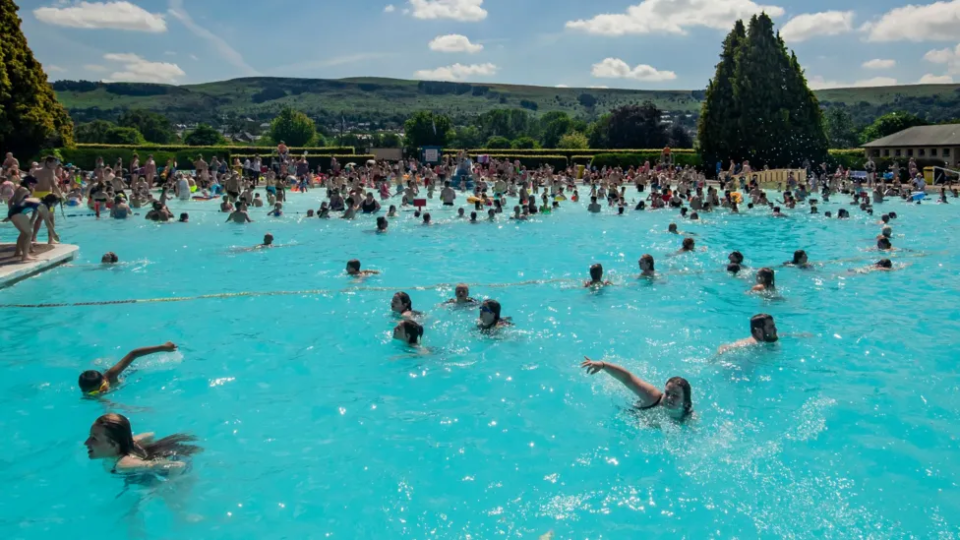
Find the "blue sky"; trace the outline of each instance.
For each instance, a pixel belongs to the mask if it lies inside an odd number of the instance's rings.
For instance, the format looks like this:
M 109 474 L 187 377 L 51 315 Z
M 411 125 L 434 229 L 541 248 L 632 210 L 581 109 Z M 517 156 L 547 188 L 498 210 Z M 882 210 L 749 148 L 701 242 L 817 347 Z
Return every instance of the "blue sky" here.
M 90 2 L 67 0 L 19 0 L 27 40 L 52 79 L 116 80 L 190 84 L 256 75 L 313 78 L 337 78 L 361 76 L 495 82 L 549 86 L 682 89 L 703 89 L 714 70 L 722 39 L 735 18 L 764 10 L 771 14 L 791 49 L 795 50 L 813 87 L 960 82 L 960 0 L 910 4 L 905 0 L 846 1 L 802 0 L 357 0 L 336 2 L 329 0 L 145 0 Z

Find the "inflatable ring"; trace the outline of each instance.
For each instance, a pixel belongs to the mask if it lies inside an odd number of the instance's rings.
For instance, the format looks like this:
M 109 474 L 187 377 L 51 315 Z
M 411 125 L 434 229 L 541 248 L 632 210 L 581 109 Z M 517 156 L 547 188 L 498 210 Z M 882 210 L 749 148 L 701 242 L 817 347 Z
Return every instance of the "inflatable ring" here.
M 743 202 L 742 194 L 738 192 L 732 192 L 731 194 L 731 198 L 735 203 L 740 204 Z

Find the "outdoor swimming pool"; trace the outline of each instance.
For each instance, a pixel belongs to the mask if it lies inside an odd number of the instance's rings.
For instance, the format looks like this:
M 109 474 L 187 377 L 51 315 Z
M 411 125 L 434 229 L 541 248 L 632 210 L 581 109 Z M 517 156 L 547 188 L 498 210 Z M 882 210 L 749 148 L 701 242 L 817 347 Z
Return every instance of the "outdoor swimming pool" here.
M 215 202 L 170 203 L 174 213 L 190 212 L 189 225 L 74 217 L 59 224 L 63 240 L 82 247 L 76 262 L 0 291 L 2 305 L 168 298 L 252 291 L 327 291 L 299 294 L 38 309 L 0 308 L 4 339 L 0 383 L 0 430 L 5 436 L 0 528 L 2 538 L 533 538 L 553 530 L 556 538 L 725 537 L 874 538 L 952 538 L 960 532 L 960 377 L 957 369 L 960 323 L 958 199 L 950 205 L 884 203 L 871 220 L 857 209 L 844 221 L 792 212 L 791 219 L 713 213 L 692 224 L 669 210 L 590 215 L 577 203 L 527 223 L 459 223 L 448 210 L 432 209 L 437 226 L 421 227 L 407 213 L 392 221 L 388 235 L 371 234 L 374 218 L 306 220 L 302 212 L 319 206 L 323 190 L 291 195 L 284 219 L 266 218 L 266 209 L 254 209 L 250 226 L 227 225 Z M 153 488 L 129 487 L 88 458 L 83 444 L 92 421 L 107 411 L 128 415 L 136 432 L 192 432 L 204 447 L 186 476 Z M 584 354 L 619 363 L 659 387 L 674 374 L 690 380 L 697 417 L 682 426 L 655 413 L 629 412 L 633 398 L 608 375 L 588 376 L 578 368 Z M 76 378 L 86 368 L 106 369 L 134 347 L 176 342 L 181 350 L 142 358 L 106 402 L 81 399 Z M 780 300 L 747 295 L 754 273 L 735 278 L 724 272 L 728 252 L 742 250 L 751 269 L 780 264 L 802 247 L 819 266 L 812 271 L 776 267 Z M 460 281 L 470 283 L 473 297 L 498 299 L 517 325 L 495 337 L 480 335 L 473 326 L 478 313 L 440 307 Z M 403 289 L 426 316 L 423 355 L 391 340 L 390 296 Z M 872 264 L 878 214 L 896 210 L 893 245 L 915 251 L 894 253 L 895 272 L 852 275 L 847 270 Z M 783 336 L 779 343 L 716 357 L 718 346 L 749 335 L 748 317 L 763 312 L 774 315 Z M 592 293 L 579 285 L 591 263 L 601 262 L 616 286 Z M 708 250 L 668 259 L 682 238 L 664 232 L 673 220 Z M 639 281 L 637 259 L 652 253 L 663 278 L 652 283 Z M 342 273 L 350 257 L 383 274 L 356 283 Z M 267 230 L 286 248 L 242 253 L 230 249 L 258 244 Z M 120 255 L 120 266 L 100 267 L 100 255 L 109 250 Z M 820 207 L 821 212 L 850 206 L 845 196 Z M 4 226 L 0 238 L 11 242 L 13 230 Z

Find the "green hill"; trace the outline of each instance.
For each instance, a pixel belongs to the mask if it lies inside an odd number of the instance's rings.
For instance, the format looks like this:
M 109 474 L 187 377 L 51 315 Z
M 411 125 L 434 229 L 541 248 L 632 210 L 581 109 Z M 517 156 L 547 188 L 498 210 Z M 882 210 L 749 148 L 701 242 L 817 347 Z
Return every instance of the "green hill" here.
M 144 108 L 163 113 L 177 123 L 205 121 L 214 123 L 227 117 L 247 117 L 259 121 L 270 121 L 283 106 L 292 106 L 316 118 L 324 125 L 336 126 L 344 119 L 350 122 L 371 122 L 375 125 L 397 125 L 413 112 L 424 109 L 447 114 L 459 121 L 495 108 L 523 108 L 538 113 L 560 110 L 588 120 L 621 105 L 651 101 L 665 111 L 696 115 L 699 111 L 703 90 L 637 90 L 582 88 L 563 88 L 476 83 L 431 82 L 376 78 L 358 78 L 335 80 L 271 78 L 244 78 L 227 81 L 180 86 L 133 83 L 103 83 L 83 81 L 58 81 L 53 84 L 59 99 L 69 110 L 75 121 L 84 122 L 94 119 L 114 120 L 123 108 Z M 960 84 L 947 84 L 821 90 L 816 93 L 824 107 L 846 105 L 858 123 L 865 124 L 882 114 L 895 110 L 906 110 L 935 122 L 960 117 Z

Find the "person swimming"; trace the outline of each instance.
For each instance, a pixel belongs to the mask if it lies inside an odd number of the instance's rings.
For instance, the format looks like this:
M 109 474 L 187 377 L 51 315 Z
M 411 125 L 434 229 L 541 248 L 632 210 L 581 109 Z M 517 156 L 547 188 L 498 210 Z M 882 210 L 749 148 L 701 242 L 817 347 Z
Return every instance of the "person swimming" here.
M 347 275 L 355 277 L 364 277 L 372 275 L 377 275 L 381 272 L 374 270 L 361 270 L 361 262 L 357 259 L 353 259 L 346 262 L 346 271 Z
M 603 268 L 601 264 L 597 263 L 592 265 L 589 270 L 590 277 L 590 281 L 586 281 L 584 285 L 585 288 L 599 288 L 613 284 L 609 281 L 603 280 Z
M 114 386 L 120 382 L 120 376 L 137 358 L 161 352 L 171 352 L 177 350 L 177 346 L 170 341 L 161 345 L 136 349 L 130 352 L 112 367 L 103 373 L 93 370 L 84 371 L 79 378 L 78 385 L 83 394 L 89 396 L 100 396 L 110 391 Z
M 767 314 L 757 314 L 750 319 L 750 325 L 751 337 L 743 339 L 733 343 L 721 346 L 718 351 L 718 354 L 723 354 L 728 351 L 762 343 L 772 343 L 777 342 L 779 338 L 776 325 L 772 316 Z
M 641 272 L 639 277 L 646 278 L 651 278 L 656 277 L 655 268 L 655 262 L 653 257 L 649 254 L 644 254 L 639 260 L 639 265 Z
M 176 458 L 191 456 L 202 451 L 201 447 L 190 443 L 196 441 L 195 437 L 178 433 L 155 441 L 153 433 L 145 433 L 134 437 L 129 420 L 123 415 L 112 413 L 99 417 L 90 428 L 89 435 L 85 442 L 89 459 L 115 460 L 110 472 L 120 474 L 149 470 L 170 472 L 185 469 L 187 463 Z
M 774 272 L 770 267 L 765 267 L 758 270 L 756 276 L 756 285 L 753 286 L 750 292 L 775 291 L 775 277 Z
M 101 258 L 101 264 L 114 264 L 120 261 L 116 253 L 112 252 L 106 252 Z
M 590 376 L 604 371 L 622 384 L 639 398 L 635 408 L 642 410 L 647 410 L 660 407 L 670 416 L 678 421 L 688 418 L 693 412 L 691 385 L 687 380 L 681 377 L 672 377 L 666 383 L 663 391 L 636 376 L 626 369 L 618 365 L 601 361 L 594 361 L 585 356 L 581 366 Z
M 495 300 L 489 299 L 482 302 L 480 309 L 480 313 L 477 325 L 480 330 L 484 332 L 489 332 L 499 327 L 512 325 L 510 318 L 501 318 L 501 306 L 499 302 Z
M 410 345 L 415 346 L 419 344 L 424 333 L 424 327 L 417 322 L 410 319 L 404 319 L 395 326 L 393 332 L 393 339 L 401 340 Z
M 812 265 L 808 263 L 808 258 L 807 253 L 803 250 L 796 250 L 793 255 L 792 261 L 783 262 L 783 266 L 793 266 L 798 268 L 807 269 L 812 268 Z
M 401 291 L 394 294 L 391 301 L 391 310 L 402 317 L 407 318 L 412 318 L 421 315 L 421 312 L 413 310 L 412 305 L 412 301 L 410 297 L 407 293 Z
M 443 304 L 451 304 L 460 306 L 475 305 L 479 303 L 477 300 L 469 296 L 469 285 L 462 283 L 455 286 L 455 297 L 448 300 Z

